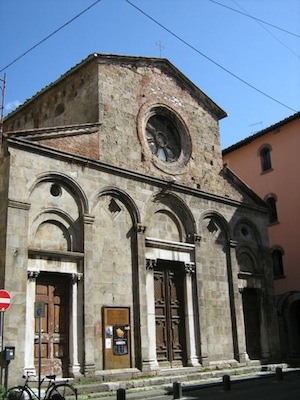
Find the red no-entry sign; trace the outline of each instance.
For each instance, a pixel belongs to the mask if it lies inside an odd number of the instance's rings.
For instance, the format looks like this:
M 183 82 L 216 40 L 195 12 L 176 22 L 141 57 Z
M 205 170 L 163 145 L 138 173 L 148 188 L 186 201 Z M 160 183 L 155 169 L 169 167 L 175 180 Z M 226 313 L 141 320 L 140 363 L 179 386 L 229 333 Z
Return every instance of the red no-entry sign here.
M 0 312 L 6 311 L 10 306 L 11 302 L 11 297 L 8 291 L 4 290 L 0 290 Z

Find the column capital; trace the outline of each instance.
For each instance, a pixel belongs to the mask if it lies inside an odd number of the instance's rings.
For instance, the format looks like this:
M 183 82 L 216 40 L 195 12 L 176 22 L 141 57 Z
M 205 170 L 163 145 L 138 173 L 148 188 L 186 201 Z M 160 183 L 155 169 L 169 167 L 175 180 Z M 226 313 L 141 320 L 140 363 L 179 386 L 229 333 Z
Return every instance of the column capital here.
M 236 248 L 237 246 L 237 241 L 232 239 L 230 239 L 229 242 L 229 246 L 232 248 Z
M 200 242 L 202 238 L 202 236 L 198 234 L 194 234 L 194 242 L 196 243 L 200 243 Z
M 137 233 L 141 233 L 144 234 L 146 232 L 147 228 L 145 225 L 138 223 L 136 225 L 136 229 Z
M 83 273 L 73 273 L 72 275 L 72 279 L 73 283 L 75 283 L 81 280 L 83 276 Z
M 193 263 L 185 263 L 184 265 L 185 269 L 185 273 L 190 276 L 194 275 L 195 273 L 195 264 Z
M 153 270 L 156 266 L 157 264 L 157 260 L 155 259 L 146 259 L 146 269 L 151 270 Z
M 27 273 L 28 279 L 32 279 L 32 280 L 37 278 L 39 275 L 40 271 L 27 271 Z
M 95 216 L 90 215 L 88 214 L 84 214 L 83 218 L 83 222 L 86 224 L 90 224 L 91 225 L 93 224 L 95 220 Z

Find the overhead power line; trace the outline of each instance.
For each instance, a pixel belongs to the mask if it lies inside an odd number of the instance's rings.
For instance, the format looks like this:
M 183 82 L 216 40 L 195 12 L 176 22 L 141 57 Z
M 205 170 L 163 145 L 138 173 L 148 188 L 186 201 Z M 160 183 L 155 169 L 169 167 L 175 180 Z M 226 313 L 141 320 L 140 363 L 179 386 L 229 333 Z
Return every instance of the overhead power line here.
M 254 90 L 277 103 L 289 109 L 294 112 L 296 112 L 296 110 L 279 101 L 238 76 L 211 58 L 206 55 L 166 27 L 145 12 L 130 1 L 128 0 L 124 0 L 129 4 L 140 12 L 170 34 L 190 48 L 232 76 Z M 103 0 L 97 0 L 82 11 L 43 39 L 8 64 L 0 70 L 1 73 L 26 55 L 33 50 L 53 36 L 68 25 L 78 18 L 97 4 Z M 216 3 L 222 5 L 214 0 L 209 0 Z M 244 14 L 248 17 L 250 15 Z M 291 32 L 285 31 L 289 34 Z
M 30 52 L 46 41 L 57 33 L 68 25 L 74 21 L 93 7 L 102 0 L 97 0 L 92 4 L 88 7 L 86 8 L 74 17 L 61 26 L 57 29 L 44 38 L 36 44 L 30 48 L 22 54 L 16 58 L 0 70 L 0 74 L 2 72 L 11 66 Z
M 281 40 L 274 34 L 262 23 L 258 20 L 255 19 L 255 22 L 271 36 L 288 50 L 295 56 L 299 59 L 300 59 L 300 56 L 295 52 Z M 234 0 L 231 1 L 234 3 L 248 15 L 246 16 L 250 16 L 250 14 Z
M 296 112 L 298 111 L 271 96 L 256 87 L 238 76 L 234 73 L 229 70 L 196 48 L 181 37 L 173 32 L 151 16 L 138 7 L 129 0 L 124 0 L 129 4 L 156 24 L 187 46 L 200 55 L 218 67 L 238 80 L 254 90 L 275 102 L 292 111 Z
M 300 35 L 297 34 L 280 27 L 262 20 L 247 13 L 243 12 L 231 7 L 221 3 L 215 0 L 209 0 L 209 1 L 218 5 L 226 8 L 243 15 L 249 18 L 251 18 L 262 23 L 281 31 L 293 36 L 300 38 Z

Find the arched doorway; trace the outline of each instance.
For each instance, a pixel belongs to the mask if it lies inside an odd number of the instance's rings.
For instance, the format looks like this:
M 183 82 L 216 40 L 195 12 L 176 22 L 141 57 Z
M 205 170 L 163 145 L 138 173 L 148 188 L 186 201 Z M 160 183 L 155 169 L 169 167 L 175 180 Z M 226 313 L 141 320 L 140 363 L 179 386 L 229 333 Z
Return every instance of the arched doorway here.
M 261 359 L 261 346 L 260 323 L 260 305 L 259 292 L 257 289 L 249 288 L 245 288 L 242 292 L 242 297 L 244 317 L 247 353 L 250 359 Z
M 300 299 L 298 299 L 291 303 L 289 310 L 288 319 L 288 323 L 290 334 L 290 356 L 294 358 L 300 359 Z

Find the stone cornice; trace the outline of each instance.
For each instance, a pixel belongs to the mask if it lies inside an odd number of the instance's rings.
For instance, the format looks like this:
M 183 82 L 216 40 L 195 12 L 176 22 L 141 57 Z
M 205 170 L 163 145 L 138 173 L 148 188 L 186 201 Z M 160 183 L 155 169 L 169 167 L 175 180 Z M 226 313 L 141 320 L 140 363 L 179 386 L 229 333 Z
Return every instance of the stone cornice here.
M 194 244 L 180 242 L 176 242 L 159 239 L 155 238 L 147 237 L 145 238 L 146 246 L 149 247 L 159 248 L 166 249 L 171 249 L 175 251 L 176 251 L 190 252 L 194 250 L 195 246 Z
M 39 141 L 47 139 L 60 138 L 60 137 L 82 135 L 87 134 L 91 134 L 98 131 L 100 126 L 103 124 L 99 123 L 88 123 L 86 124 L 74 125 L 58 127 L 51 127 L 34 129 L 18 131 L 9 132 L 5 132 L 3 136 L 10 138 L 23 138 L 30 141 Z
M 29 258 L 35 258 L 50 259 L 55 260 L 55 259 L 59 260 L 63 259 L 72 261 L 76 260 L 80 260 L 84 258 L 84 253 L 79 252 L 75 252 L 48 250 L 44 250 L 28 248 L 28 254 Z

